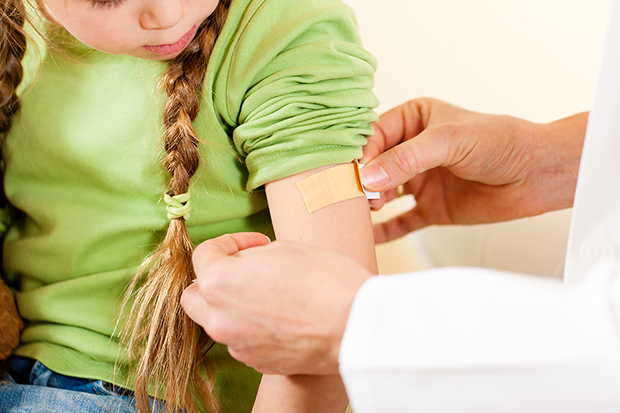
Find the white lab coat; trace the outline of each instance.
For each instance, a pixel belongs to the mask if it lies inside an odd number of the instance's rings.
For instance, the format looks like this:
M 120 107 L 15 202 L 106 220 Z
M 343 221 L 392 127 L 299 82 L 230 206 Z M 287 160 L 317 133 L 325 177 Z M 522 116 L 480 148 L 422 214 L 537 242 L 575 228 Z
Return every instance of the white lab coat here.
M 544 413 L 620 413 L 620 0 L 613 0 L 597 89 L 588 125 L 575 201 L 564 281 L 476 268 L 443 268 L 408 274 L 374 277 L 362 286 L 355 299 L 340 350 L 340 370 L 355 413 L 401 412 Z

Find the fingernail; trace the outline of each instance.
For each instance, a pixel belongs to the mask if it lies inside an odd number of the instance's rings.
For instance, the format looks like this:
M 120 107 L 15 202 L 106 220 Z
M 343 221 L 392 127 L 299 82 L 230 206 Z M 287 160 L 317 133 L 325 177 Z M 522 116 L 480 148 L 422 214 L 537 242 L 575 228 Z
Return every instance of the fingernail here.
M 385 170 L 383 169 L 381 165 L 371 165 L 364 167 L 361 171 L 361 177 L 363 186 L 369 189 L 385 184 L 389 181 L 389 177 Z

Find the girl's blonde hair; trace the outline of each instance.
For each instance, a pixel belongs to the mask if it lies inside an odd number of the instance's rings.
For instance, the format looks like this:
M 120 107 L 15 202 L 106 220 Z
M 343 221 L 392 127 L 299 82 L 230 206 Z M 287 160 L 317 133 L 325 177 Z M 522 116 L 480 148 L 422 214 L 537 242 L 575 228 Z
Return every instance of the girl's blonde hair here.
M 206 352 L 213 343 L 199 326 L 186 315 L 180 304 L 181 295 L 195 277 L 192 262 L 193 245 L 188 234 L 184 217 L 172 219 L 164 239 L 151 255 L 143 262 L 128 288 L 123 304 L 127 317 L 121 341 L 129 356 L 128 370 L 136 369 L 135 382 L 135 396 L 139 412 L 151 412 L 149 401 L 149 390 L 166 400 L 167 410 L 175 413 L 182 410 L 189 413 L 198 412 L 197 404 L 201 404 L 210 412 L 219 412 L 219 405 L 214 393 L 214 379 L 213 368 L 206 357 Z M 208 62 L 217 38 L 224 26 L 231 0 L 220 0 L 215 10 L 198 29 L 196 36 L 179 56 L 170 61 L 161 81 L 168 98 L 163 115 L 165 129 L 164 148 L 166 152 L 164 167 L 172 175 L 168 195 L 173 196 L 188 192 L 191 179 L 199 166 L 198 137 L 193 123 L 197 116 L 202 99 L 201 93 Z M 11 127 L 11 120 L 21 107 L 16 90 L 23 76 L 22 61 L 26 48 L 26 36 L 23 29 L 26 16 L 23 0 L 0 0 L 1 13 L 0 32 L 1 37 L 0 52 L 0 138 L 4 138 Z
M 26 37 L 24 33 L 23 28 L 25 21 L 25 12 L 22 0 L 1 0 L 0 21 L 0 138 L 4 139 L 10 128 L 13 116 L 20 110 L 20 102 L 16 93 L 16 89 L 22 80 L 23 72 L 21 62 L 24 56 L 26 49 Z

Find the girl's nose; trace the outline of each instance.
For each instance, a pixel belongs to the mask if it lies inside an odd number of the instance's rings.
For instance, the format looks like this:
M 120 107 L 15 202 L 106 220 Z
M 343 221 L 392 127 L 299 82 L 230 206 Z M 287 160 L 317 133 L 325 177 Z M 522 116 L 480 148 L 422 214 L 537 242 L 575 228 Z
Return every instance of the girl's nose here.
M 145 29 L 164 29 L 174 27 L 188 11 L 186 3 L 186 0 L 149 0 L 148 5 L 143 11 L 140 16 L 140 24 Z

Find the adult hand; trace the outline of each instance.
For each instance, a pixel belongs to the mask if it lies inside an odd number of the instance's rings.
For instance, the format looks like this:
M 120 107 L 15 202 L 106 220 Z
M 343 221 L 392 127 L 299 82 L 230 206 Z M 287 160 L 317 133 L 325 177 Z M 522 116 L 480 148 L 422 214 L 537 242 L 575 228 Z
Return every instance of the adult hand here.
M 352 302 L 358 288 L 372 274 L 354 259 L 334 251 L 318 249 L 298 244 L 277 241 L 270 244 L 267 237 L 253 232 L 227 235 L 204 242 L 195 249 L 193 260 L 197 281 L 185 291 L 180 301 L 188 315 L 205 329 L 212 339 L 228 346 L 231 356 L 263 373 L 272 374 L 338 374 L 338 351 Z
M 375 227 L 375 242 L 388 241 L 429 225 L 490 223 L 526 217 L 572 206 L 581 151 L 587 123 L 587 112 L 546 124 L 537 124 L 509 116 L 480 114 L 437 100 L 424 98 L 413 100 L 384 114 L 375 126 L 375 134 L 364 148 L 362 179 L 366 188 L 384 193 L 381 199 L 370 202 L 373 209 L 380 209 L 384 203 L 395 198 L 398 186 L 403 185 L 404 193 L 414 195 L 417 205 L 402 215 Z

